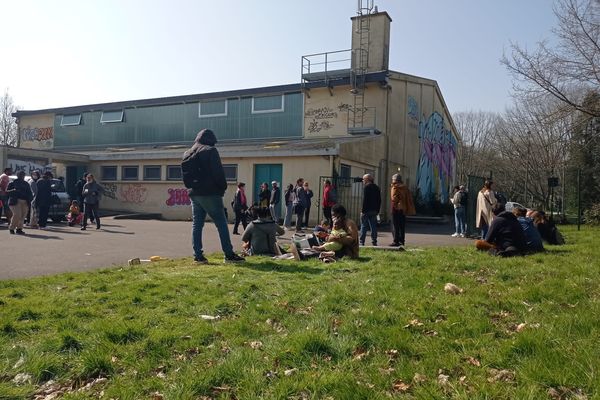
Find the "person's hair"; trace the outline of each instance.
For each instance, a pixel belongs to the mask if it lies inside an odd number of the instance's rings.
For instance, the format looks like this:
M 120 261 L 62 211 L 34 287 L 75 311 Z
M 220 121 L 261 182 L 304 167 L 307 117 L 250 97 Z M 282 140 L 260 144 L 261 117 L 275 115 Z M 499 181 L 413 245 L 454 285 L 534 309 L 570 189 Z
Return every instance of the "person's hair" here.
M 86 178 L 92 178 L 90 179 L 95 180 L 95 178 L 93 174 L 89 173 L 90 174 L 87 174 Z
M 304 179 L 302 178 L 298 178 L 300 179 L 297 179 L 296 184 L 299 186 L 302 182 L 303 184 Z
M 332 214 L 334 214 L 341 217 L 346 217 L 347 213 L 346 208 L 339 204 L 337 204 L 332 207 Z
M 484 183 L 483 187 L 482 187 L 481 191 L 490 190 L 491 190 L 491 187 L 494 182 L 491 180 L 486 180 Z
M 456 191 L 460 190 L 460 186 L 456 185 L 458 186 L 454 186 L 454 190 Z
M 374 179 L 372 175 L 370 174 L 364 174 L 363 176 L 363 180 L 367 180 L 369 182 L 374 182 Z
M 261 187 L 264 187 L 268 188 L 268 184 L 265 182 L 264 181 L 261 185 Z
M 72 200 L 71 203 L 71 205 L 76 205 L 74 204 L 78 205 L 78 203 L 79 205 L 78 200 Z
M 244 187 L 245 185 L 245 183 L 243 182 L 239 182 L 237 185 L 238 188 Z
M 303 184 L 303 186 L 309 186 L 309 183 L 306 181 L 304 181 Z
M 288 186 L 288 190 L 293 190 L 294 187 L 293 184 L 289 184 Z
M 49 179 L 53 178 L 53 174 L 49 171 L 45 171 L 43 175 L 44 178 L 49 178 Z
M 399 174 L 394 174 L 392 177 L 392 181 L 398 183 L 402 183 L 402 176 Z
M 492 211 L 494 215 L 498 215 L 503 212 L 505 211 L 505 205 L 502 203 L 499 203 L 495 204 L 492 210 Z
M 31 174 L 32 178 L 34 174 L 37 175 L 38 179 L 41 176 L 39 171 L 37 170 L 35 170 L 31 172 Z
M 527 213 L 527 211 L 525 208 L 519 207 L 515 207 L 512 211 L 515 216 L 520 217 L 525 217 Z
M 16 176 L 18 177 L 23 176 L 27 175 L 26 174 L 24 170 L 20 170 L 16 172 Z
M 12 168 L 10 167 L 8 167 L 4 169 L 4 173 L 7 174 L 9 174 L 12 170 Z
M 270 213 L 269 209 L 265 207 L 260 207 L 262 208 L 258 208 L 257 212 L 257 216 L 260 218 L 267 218 L 270 214 Z
M 325 185 L 329 185 L 327 184 L 331 185 L 331 181 L 328 179 L 327 179 L 324 181 Z
M 89 174 L 87 173 L 89 172 L 84 172 L 83 175 L 84 180 L 87 176 Z

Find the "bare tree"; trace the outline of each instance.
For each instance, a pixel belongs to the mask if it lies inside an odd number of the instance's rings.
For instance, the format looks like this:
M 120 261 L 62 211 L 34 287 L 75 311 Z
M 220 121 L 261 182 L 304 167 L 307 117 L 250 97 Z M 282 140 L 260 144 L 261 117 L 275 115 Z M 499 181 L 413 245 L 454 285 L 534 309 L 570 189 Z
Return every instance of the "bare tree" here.
M 549 94 L 571 108 L 593 116 L 600 116 L 597 109 L 587 107 L 584 101 L 585 92 L 600 91 L 600 0 L 557 0 L 553 11 L 558 19 L 558 27 L 552 31 L 556 39 L 556 45 L 552 46 L 546 41 L 539 43 L 536 49 L 531 52 L 515 43 L 511 43 L 511 54 L 502 56 L 501 61 L 515 78 L 515 91 L 530 95 Z
M 499 119 L 499 115 L 491 112 L 477 111 L 470 111 L 466 112 L 460 112 L 453 115 L 456 127 L 462 138 L 457 163 L 458 182 L 467 182 L 468 175 L 487 176 L 490 170 L 490 164 L 489 143 L 494 134 L 495 128 Z
M 6 90 L 2 98 L 0 98 L 0 145 L 15 146 L 17 145 L 18 131 L 15 119 L 12 115 L 17 109 L 13 102 L 12 98 Z

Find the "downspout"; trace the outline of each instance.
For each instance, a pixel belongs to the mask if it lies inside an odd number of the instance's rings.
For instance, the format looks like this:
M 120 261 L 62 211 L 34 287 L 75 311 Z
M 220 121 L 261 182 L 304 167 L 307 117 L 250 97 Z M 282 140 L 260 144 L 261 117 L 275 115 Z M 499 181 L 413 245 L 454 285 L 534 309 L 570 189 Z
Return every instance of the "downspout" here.
M 386 146 L 385 174 L 384 176 L 385 178 L 382 183 L 383 192 L 386 194 L 387 192 L 387 183 L 392 178 L 389 176 L 390 168 L 390 139 L 389 124 L 390 106 L 389 101 L 391 86 L 390 88 L 389 83 L 386 87 L 386 109 L 385 124 Z M 384 203 L 385 211 L 386 221 L 390 221 L 390 217 L 389 213 L 391 208 L 390 201 L 390 196 L 384 195 Z
M 333 155 L 329 155 L 329 169 L 332 179 L 334 175 L 334 157 Z

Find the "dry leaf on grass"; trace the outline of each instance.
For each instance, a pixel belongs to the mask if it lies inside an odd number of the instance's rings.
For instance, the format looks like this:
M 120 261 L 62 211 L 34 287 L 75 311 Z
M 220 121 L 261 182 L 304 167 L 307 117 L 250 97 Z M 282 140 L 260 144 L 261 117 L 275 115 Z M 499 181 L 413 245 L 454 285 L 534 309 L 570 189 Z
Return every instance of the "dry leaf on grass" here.
M 260 341 L 253 341 L 249 343 L 249 344 L 252 349 L 257 350 L 261 349 L 263 347 L 263 343 Z
M 418 384 L 423 383 L 427 381 L 427 377 L 424 375 L 417 373 L 415 373 L 412 380 L 413 384 Z
M 437 378 L 437 382 L 439 386 L 443 388 L 444 390 L 449 389 L 450 389 L 451 385 L 449 381 L 449 376 L 444 374 L 440 373 Z
M 408 392 L 411 388 L 411 385 L 402 381 L 400 378 L 393 383 L 393 388 L 394 392 L 404 393 Z
M 481 365 L 480 361 L 477 359 L 473 357 L 468 357 L 467 360 L 470 364 L 475 366 L 480 367 Z
M 297 368 L 290 368 L 292 369 L 288 369 L 284 371 L 284 375 L 286 376 L 290 376 L 294 374 L 298 371 Z
M 560 386 L 556 388 L 549 388 L 547 391 L 548 396 L 553 400 L 588 400 L 588 396 L 580 389 L 576 388 L 572 389 L 564 386 Z
M 418 327 L 423 326 L 423 323 L 417 319 L 411 319 L 408 324 L 403 327 L 405 328 Z
M 493 382 L 499 382 L 497 381 L 506 382 L 513 382 L 515 379 L 515 373 L 512 371 L 505 369 L 500 370 L 492 368 L 488 371 L 489 373 L 488 382 L 492 383 Z
M 460 288 L 456 285 L 452 283 L 446 283 L 444 287 L 444 291 L 448 294 L 456 295 L 464 292 L 464 290 Z

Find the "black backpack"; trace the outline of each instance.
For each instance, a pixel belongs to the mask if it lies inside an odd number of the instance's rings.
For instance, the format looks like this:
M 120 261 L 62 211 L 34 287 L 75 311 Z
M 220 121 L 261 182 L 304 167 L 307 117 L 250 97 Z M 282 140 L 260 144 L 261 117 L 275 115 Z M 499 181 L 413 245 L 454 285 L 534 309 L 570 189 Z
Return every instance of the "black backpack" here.
M 462 192 L 460 196 L 460 198 L 459 202 L 461 206 L 466 207 L 467 207 L 468 199 L 468 193 L 464 192 Z
M 182 179 L 184 184 L 186 188 L 192 189 L 198 187 L 202 178 L 198 169 L 195 164 L 193 155 L 184 159 L 181 163 Z

